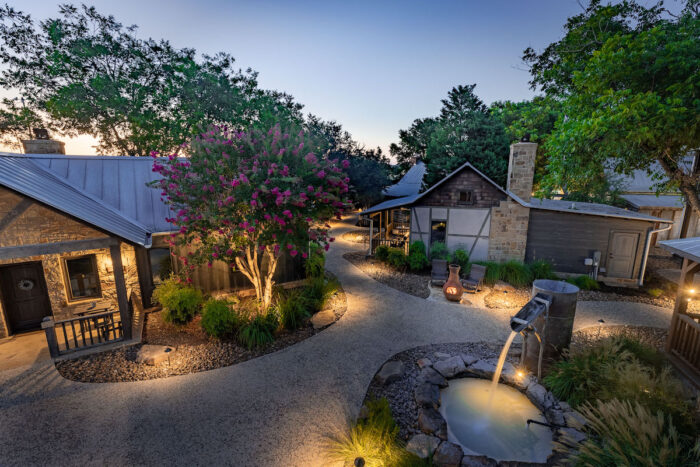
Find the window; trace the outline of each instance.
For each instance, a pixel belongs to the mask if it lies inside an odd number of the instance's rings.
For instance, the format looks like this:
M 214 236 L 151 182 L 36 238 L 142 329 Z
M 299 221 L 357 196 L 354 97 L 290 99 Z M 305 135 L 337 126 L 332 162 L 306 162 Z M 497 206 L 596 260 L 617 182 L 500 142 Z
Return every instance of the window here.
M 431 226 L 431 237 L 430 241 L 431 245 L 437 242 L 445 242 L 446 230 L 446 221 L 432 221 Z
M 101 297 L 100 282 L 98 272 L 96 257 L 95 255 L 80 256 L 82 257 L 68 258 L 64 260 L 64 267 L 68 293 L 71 300 L 96 297 Z
M 149 258 L 151 266 L 153 284 L 157 285 L 169 277 L 172 272 L 172 268 L 171 257 L 169 248 L 151 248 L 149 251 Z
M 465 204 L 472 204 L 473 202 L 473 195 L 472 191 L 460 191 L 459 194 L 459 202 Z

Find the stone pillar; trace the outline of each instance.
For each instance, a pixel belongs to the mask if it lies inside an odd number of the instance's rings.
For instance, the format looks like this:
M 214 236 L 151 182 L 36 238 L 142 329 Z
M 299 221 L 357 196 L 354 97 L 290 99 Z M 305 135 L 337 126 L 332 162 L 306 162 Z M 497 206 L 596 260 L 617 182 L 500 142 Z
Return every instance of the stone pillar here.
M 25 154 L 65 154 L 65 144 L 59 141 L 47 139 L 36 139 L 32 140 L 22 140 L 23 149 Z
M 510 146 L 510 150 L 507 183 L 506 189 L 528 203 L 532 195 L 533 187 L 533 181 L 535 170 L 535 163 L 537 147 L 537 143 L 525 142 L 519 142 Z

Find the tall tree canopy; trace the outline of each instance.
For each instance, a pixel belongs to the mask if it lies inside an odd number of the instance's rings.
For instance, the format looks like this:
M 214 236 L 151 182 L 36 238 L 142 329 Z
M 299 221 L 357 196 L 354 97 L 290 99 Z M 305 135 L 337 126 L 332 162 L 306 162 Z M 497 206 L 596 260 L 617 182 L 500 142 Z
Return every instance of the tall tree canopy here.
M 301 107 L 287 94 L 259 90 L 256 72 L 234 69 L 234 58 L 224 53 L 198 58 L 194 49 L 175 49 L 168 41 L 137 38 L 135 26 L 125 27 L 113 17 L 100 14 L 94 7 L 65 5 L 59 6 L 59 16 L 35 23 L 29 15 L 7 6 L 0 7 L 0 58 L 5 65 L 0 78 L 0 86 L 20 92 L 29 109 L 47 116 L 50 126 L 65 134 L 89 134 L 99 139 L 98 150 L 102 152 L 144 156 L 151 151 L 176 152 L 182 143 L 211 123 L 225 123 L 242 128 L 255 124 L 265 127 L 275 122 L 297 122 L 301 120 Z
M 503 185 L 506 179 L 508 154 L 508 141 L 502 121 L 491 114 L 488 108 L 474 92 L 475 84 L 454 87 L 442 101 L 442 108 L 439 117 L 415 120 L 410 128 L 399 132 L 400 143 L 392 144 L 390 150 L 400 163 L 406 166 L 411 158 L 417 156 L 423 159 L 427 169 L 426 184 L 431 185 L 468 161 L 496 182 Z
M 599 188 L 609 182 L 606 173 L 628 174 L 637 169 L 652 171 L 655 166 L 662 170 L 652 174 L 656 179 L 669 181 L 658 185 L 659 190 L 680 189 L 696 211 L 700 214 L 700 202 L 698 198 L 698 175 L 689 171 L 684 159 L 691 150 L 700 147 L 700 30 L 698 0 L 687 1 L 682 13 L 675 17 L 665 11 L 661 3 L 648 8 L 629 1 L 613 5 L 601 5 L 601 1 L 592 1 L 582 14 L 568 19 L 564 39 L 550 45 L 540 55 L 528 48 L 524 58 L 531 65 L 532 85 L 543 89 L 550 98 L 558 101 L 560 112 L 553 131 L 546 141 L 547 173 L 543 180 L 543 188 L 551 192 L 581 189 L 580 185 Z

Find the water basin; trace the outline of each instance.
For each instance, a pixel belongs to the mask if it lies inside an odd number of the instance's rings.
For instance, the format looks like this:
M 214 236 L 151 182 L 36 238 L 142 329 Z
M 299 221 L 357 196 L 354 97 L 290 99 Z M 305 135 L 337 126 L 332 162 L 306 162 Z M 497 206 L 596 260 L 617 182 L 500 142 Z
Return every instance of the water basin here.
M 440 412 L 447 423 L 449 440 L 477 454 L 486 455 L 499 461 L 545 462 L 552 451 L 552 431 L 548 427 L 535 424 L 526 425 L 528 419 L 547 423 L 546 419 L 523 393 L 507 385 L 499 384 L 490 405 L 491 381 L 475 378 L 464 378 L 450 381 L 448 387 L 442 390 Z

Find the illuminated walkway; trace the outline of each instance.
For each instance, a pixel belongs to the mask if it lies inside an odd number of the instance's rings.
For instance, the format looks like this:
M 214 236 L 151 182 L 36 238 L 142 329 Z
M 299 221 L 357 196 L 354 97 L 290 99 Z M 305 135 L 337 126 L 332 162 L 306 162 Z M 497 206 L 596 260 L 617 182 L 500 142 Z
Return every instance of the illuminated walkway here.
M 321 455 L 324 436 L 356 415 L 370 381 L 380 365 L 392 355 L 407 348 L 433 343 L 471 341 L 501 342 L 508 336 L 508 313 L 492 310 L 462 309 L 409 296 L 374 281 L 342 258 L 342 254 L 357 247 L 338 241 L 328 254 L 327 267 L 341 280 L 348 299 L 348 310 L 341 320 L 324 331 L 292 347 L 244 363 L 212 371 L 157 380 L 128 383 L 87 384 L 66 381 L 49 365 L 0 372 L 0 465 L 147 464 L 163 465 L 224 464 L 243 466 L 302 466 L 325 465 Z M 627 303 L 581 303 L 577 316 L 577 326 L 595 324 L 600 317 L 611 323 L 634 312 L 633 324 L 666 326 L 671 313 L 659 308 Z

